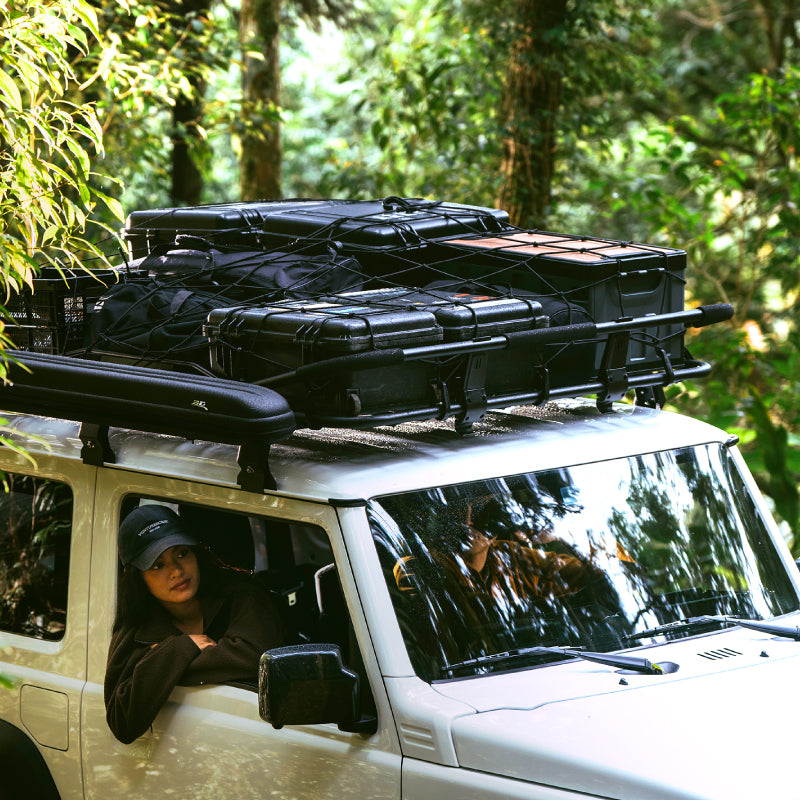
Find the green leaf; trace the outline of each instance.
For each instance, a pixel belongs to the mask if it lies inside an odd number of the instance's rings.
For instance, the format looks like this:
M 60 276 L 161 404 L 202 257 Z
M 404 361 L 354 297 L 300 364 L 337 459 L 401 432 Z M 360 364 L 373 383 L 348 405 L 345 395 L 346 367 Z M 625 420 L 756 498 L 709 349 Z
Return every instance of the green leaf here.
M 4 71 L 0 71 L 0 98 L 5 98 L 6 104 L 16 111 L 22 111 L 23 107 L 23 103 L 21 94 L 13 79 Z
M 71 0 L 71 10 L 84 24 L 89 30 L 95 38 L 100 39 L 101 35 L 98 26 L 98 22 L 96 12 L 92 5 L 84 0 Z

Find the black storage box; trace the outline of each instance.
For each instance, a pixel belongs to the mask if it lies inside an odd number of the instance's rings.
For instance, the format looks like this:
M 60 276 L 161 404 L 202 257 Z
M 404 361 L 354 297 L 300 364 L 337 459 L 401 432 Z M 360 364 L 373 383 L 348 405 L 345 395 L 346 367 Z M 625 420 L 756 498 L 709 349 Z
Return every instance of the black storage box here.
M 210 311 L 204 331 L 210 342 L 212 372 L 249 383 L 288 373 L 300 366 L 333 358 L 384 349 L 410 347 L 441 342 L 442 331 L 429 311 L 375 308 L 358 303 L 313 303 L 294 301 L 265 307 L 221 309 Z M 412 406 L 420 401 L 420 393 L 427 395 L 428 370 L 424 364 L 414 363 L 401 370 L 387 368 L 352 372 L 345 370 L 324 381 L 322 385 L 307 386 L 291 381 L 278 387 L 298 412 L 355 416 L 365 410 L 393 406 Z
M 506 212 L 490 208 L 408 198 L 387 198 L 382 200 L 358 201 L 329 200 L 301 207 L 281 209 L 265 218 L 263 227 L 265 242 L 304 239 L 338 241 L 348 252 L 383 250 L 422 245 L 429 241 L 456 235 L 494 233 L 508 227 L 509 218 Z
M 454 237 L 438 244 L 429 255 L 455 282 L 469 280 L 474 284 L 495 288 L 499 285 L 508 287 L 511 294 L 517 289 L 574 303 L 583 308 L 594 322 L 606 322 L 628 317 L 683 311 L 686 261 L 685 251 L 663 247 L 535 231 L 512 231 L 489 236 Z M 676 366 L 682 361 L 684 327 L 680 325 L 665 325 L 645 331 L 634 332 L 629 345 L 628 364 L 635 369 L 664 366 L 657 349 L 662 349 Z M 596 354 L 596 367 L 600 367 L 603 348 L 599 347 Z
M 431 312 L 442 329 L 442 337 L 445 342 L 473 340 L 482 337 L 501 335 L 515 331 L 546 327 L 549 321 L 540 304 L 533 298 L 516 298 L 479 295 L 463 291 L 456 292 L 434 289 L 422 291 L 414 288 L 396 287 L 339 295 L 338 301 L 345 301 L 351 297 L 362 303 L 375 308 L 419 310 L 423 309 Z
M 348 293 L 324 303 L 285 302 L 266 307 L 219 309 L 210 312 L 204 330 L 210 342 L 212 370 L 223 376 L 251 382 L 262 381 L 274 386 L 289 399 L 293 409 L 312 420 L 447 407 L 450 402 L 462 403 L 467 387 L 470 356 L 461 351 L 450 354 L 446 346 L 546 326 L 547 320 L 535 300 L 429 294 L 416 290 L 400 289 L 385 291 Z M 496 395 L 529 390 L 539 377 L 537 356 L 530 347 L 498 352 L 482 364 L 486 374 L 476 392 Z M 330 359 L 393 349 L 424 348 L 442 343 L 445 353 L 359 369 L 350 362 L 305 381 L 304 376 L 292 377 L 293 370 Z
M 368 256 L 376 251 L 410 245 L 421 246 L 428 240 L 449 236 L 500 231 L 508 226 L 507 212 L 487 208 L 412 199 L 388 198 L 384 200 L 359 201 L 339 200 L 311 200 L 259 201 L 190 207 L 142 210 L 129 214 L 123 234 L 133 259 L 141 258 L 175 242 L 176 236 L 195 236 L 205 239 L 220 249 L 279 249 L 295 243 L 303 250 L 327 242 L 338 242 L 346 252 L 366 250 Z
M 139 259 L 174 243 L 178 235 L 198 236 L 221 249 L 252 250 L 261 248 L 260 233 L 265 219 L 271 214 L 322 205 L 321 201 L 292 200 L 288 201 L 264 201 L 217 204 L 203 206 L 144 210 L 131 213 L 126 220 L 123 237 L 128 242 L 131 258 Z
M 89 333 L 89 321 L 96 301 L 112 286 L 120 282 L 121 272 L 109 269 L 96 270 L 92 274 L 65 269 L 60 273 L 55 268 L 45 267 L 33 281 L 33 291 L 27 288 L 9 297 L 5 304 L 7 315 L 4 332 L 16 348 L 27 351 L 58 355 L 66 355 L 77 351 L 84 347 Z

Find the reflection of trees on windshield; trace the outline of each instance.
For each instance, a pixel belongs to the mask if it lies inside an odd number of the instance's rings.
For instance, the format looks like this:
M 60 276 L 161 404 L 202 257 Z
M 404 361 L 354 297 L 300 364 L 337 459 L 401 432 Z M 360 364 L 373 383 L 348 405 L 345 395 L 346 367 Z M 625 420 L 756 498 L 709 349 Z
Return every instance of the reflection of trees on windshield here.
M 716 446 L 655 454 L 386 497 L 371 505 L 369 514 L 381 562 L 414 667 L 427 680 L 449 675 L 446 666 L 528 646 L 585 646 L 599 651 L 626 648 L 631 634 L 678 617 L 721 613 L 767 617 L 796 607 L 794 592 L 726 450 Z
M 631 590 L 641 597 L 642 607 L 638 615 L 648 624 L 658 624 L 683 616 L 707 614 L 732 614 L 746 616 L 779 613 L 767 594 L 761 594 L 761 578 L 751 579 L 750 571 L 757 564 L 753 552 L 760 550 L 764 564 L 766 534 L 753 513 L 743 520 L 738 508 L 746 495 L 739 479 L 739 492 L 732 487 L 726 452 L 711 448 L 698 459 L 687 451 L 649 454 L 636 459 L 627 484 L 627 503 L 616 507 L 609 517 L 608 526 L 625 550 L 636 553 L 637 569 L 630 572 Z M 761 535 L 756 547 L 741 533 L 743 529 Z M 779 566 L 773 559 L 766 568 L 766 577 L 771 580 Z M 725 464 L 720 461 L 721 452 L 725 455 Z
M 582 644 L 589 640 L 596 646 L 608 645 L 609 632 L 604 621 L 618 605 L 618 597 L 604 572 L 569 542 L 554 537 L 553 521 L 578 512 L 567 471 L 553 471 L 543 476 L 525 475 L 513 481 L 498 480 L 383 500 L 392 517 L 374 508 L 370 510 L 373 527 L 378 532 L 379 549 L 407 641 L 412 638 L 420 646 L 409 648 L 419 674 L 430 675 L 433 664 L 446 664 L 510 649 L 541 644 Z M 394 520 L 402 517 L 402 534 Z M 612 633 L 613 645 L 620 642 Z

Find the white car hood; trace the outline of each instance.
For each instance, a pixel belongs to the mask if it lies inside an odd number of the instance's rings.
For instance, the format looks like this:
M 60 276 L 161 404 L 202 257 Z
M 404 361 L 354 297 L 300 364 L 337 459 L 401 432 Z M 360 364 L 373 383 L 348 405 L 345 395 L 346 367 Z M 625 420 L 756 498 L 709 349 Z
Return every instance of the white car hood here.
M 466 703 L 471 693 L 476 712 L 452 720 L 453 740 L 458 761 L 462 767 L 584 793 L 594 797 L 645 800 L 700 798 L 704 800 L 783 800 L 800 797 L 800 778 L 794 769 L 800 749 L 797 724 L 800 719 L 800 642 L 773 639 L 754 632 L 718 636 L 704 654 L 698 654 L 698 645 L 685 642 L 647 652 L 647 657 L 658 662 L 667 651 L 682 667 L 676 674 L 662 676 L 628 675 L 594 664 L 576 662 L 487 679 L 494 685 L 470 693 L 468 680 L 436 685 L 439 693 Z

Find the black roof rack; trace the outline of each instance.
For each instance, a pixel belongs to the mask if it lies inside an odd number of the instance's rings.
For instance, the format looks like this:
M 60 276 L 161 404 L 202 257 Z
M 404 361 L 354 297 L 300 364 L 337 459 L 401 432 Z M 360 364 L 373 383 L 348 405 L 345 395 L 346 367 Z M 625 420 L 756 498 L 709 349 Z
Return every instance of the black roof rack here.
M 8 381 L 0 386 L 0 405 L 4 410 L 61 417 L 82 423 L 83 459 L 90 464 L 113 463 L 114 457 L 108 446 L 107 429 L 112 426 L 238 445 L 241 470 L 238 480 L 243 488 L 254 491 L 275 487 L 267 462 L 269 445 L 288 437 L 296 428 L 295 416 L 283 396 L 268 388 L 215 378 L 154 369 L 103 363 L 69 357 L 18 351 L 8 365 Z
M 598 408 L 606 412 L 629 391 L 635 390 L 640 405 L 663 405 L 663 388 L 679 381 L 706 377 L 710 371 L 709 363 L 692 359 L 687 352 L 675 366 L 665 349 L 657 348 L 661 358 L 659 369 L 649 365 L 641 371 L 627 362 L 629 339 L 632 332 L 667 324 L 698 328 L 731 319 L 734 308 L 728 304 L 715 304 L 684 311 L 601 323 L 585 323 L 519 331 L 467 341 L 438 343 L 405 348 L 393 348 L 356 353 L 302 365 L 291 372 L 253 382 L 258 385 L 280 386 L 298 381 L 310 384 L 324 380 L 326 376 L 372 370 L 442 357 L 459 356 L 470 359 L 498 350 L 526 349 L 528 353 L 548 347 L 574 343 L 602 341 L 603 352 L 600 371 L 578 380 L 553 378 L 546 366 L 533 367 L 536 374 L 526 389 L 489 395 L 486 388 L 485 367 L 473 368 L 471 362 L 461 369 L 467 376 L 452 395 L 443 396 L 437 405 L 388 410 L 384 413 L 337 415 L 315 412 L 308 415 L 297 411 L 298 423 L 318 427 L 366 428 L 415 420 L 454 418 L 456 430 L 464 434 L 487 410 L 515 405 L 542 404 L 553 399 L 596 395 Z
M 41 276 L 33 294 L 24 291 L 8 301 L 6 334 L 20 350 L 10 370 L 11 385 L 0 387 L 0 408 L 74 418 L 83 424 L 84 458 L 98 464 L 113 460 L 105 430 L 111 425 L 231 443 L 240 446 L 241 484 L 260 492 L 271 481 L 265 461 L 270 444 L 289 435 L 296 426 L 364 428 L 424 419 L 452 419 L 462 435 L 489 409 L 593 394 L 603 412 L 632 389 L 640 405 L 663 406 L 665 385 L 708 375 L 710 364 L 694 359 L 684 346 L 685 330 L 731 319 L 733 307 L 723 303 L 684 310 L 686 253 L 673 248 L 515 228 L 504 211 L 410 198 L 388 198 L 374 201 L 300 200 L 149 210 L 132 213 L 125 232 L 135 261 L 99 282 Z

